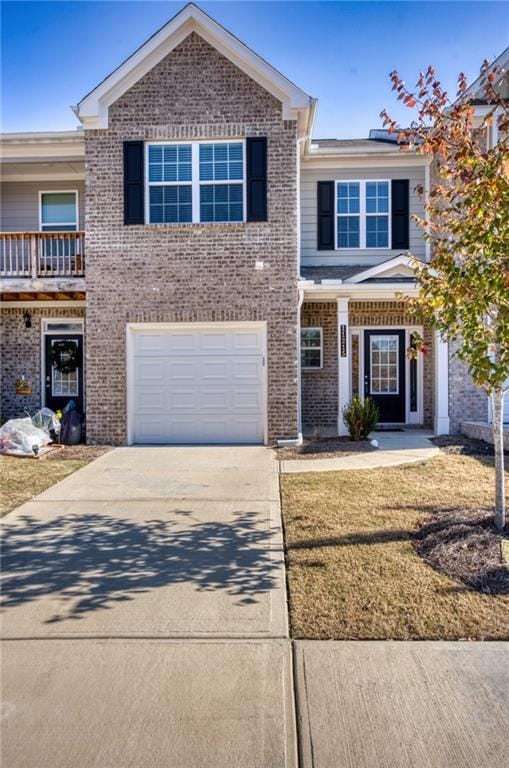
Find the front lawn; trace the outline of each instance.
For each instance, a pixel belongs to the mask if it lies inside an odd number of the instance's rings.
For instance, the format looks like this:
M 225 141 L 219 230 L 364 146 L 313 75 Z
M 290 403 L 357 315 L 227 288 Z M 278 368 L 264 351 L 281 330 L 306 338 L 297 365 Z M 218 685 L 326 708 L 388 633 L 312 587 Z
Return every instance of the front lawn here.
M 111 448 L 100 446 L 66 446 L 42 459 L 22 458 L 7 456 L 0 456 L 0 518 L 4 515 L 87 464 Z
M 493 557 L 498 557 L 498 550 L 493 545 L 495 534 L 485 522 L 492 503 L 493 473 L 492 458 L 442 454 L 426 464 L 379 470 L 282 475 L 282 491 L 287 557 L 292 637 L 296 638 L 337 639 L 509 639 L 509 576 L 500 558 L 494 568 Z M 472 569 L 476 549 L 485 546 L 491 560 Z M 448 532 L 444 530 L 456 510 L 462 511 Z M 430 554 L 419 540 L 425 534 Z M 447 568 L 459 577 L 452 578 L 442 571 Z

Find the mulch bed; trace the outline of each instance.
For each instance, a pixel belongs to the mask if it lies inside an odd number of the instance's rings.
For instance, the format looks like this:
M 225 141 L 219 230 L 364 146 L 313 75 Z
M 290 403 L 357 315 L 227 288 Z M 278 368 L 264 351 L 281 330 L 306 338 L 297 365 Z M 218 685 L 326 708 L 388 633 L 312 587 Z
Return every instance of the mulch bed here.
M 478 456 L 494 456 L 494 446 L 481 440 L 476 439 L 461 435 L 442 435 L 431 439 L 433 444 L 441 449 L 442 452 L 455 455 Z
M 435 569 L 472 588 L 488 594 L 509 594 L 509 565 L 502 561 L 501 540 L 509 541 L 509 531 L 503 535 L 493 526 L 493 511 L 485 509 L 451 509 L 445 512 L 434 515 L 422 523 L 413 536 L 413 543 L 419 555 Z
M 305 438 L 301 446 L 295 447 L 277 448 L 276 453 L 279 460 L 301 459 L 301 460 L 321 458 L 343 457 L 378 450 L 370 444 L 369 440 L 354 441 L 347 437 L 325 437 L 321 438 Z
M 50 453 L 45 457 L 45 461 L 91 461 L 112 450 L 113 446 L 97 445 L 90 445 L 80 444 L 72 446 L 62 446 L 57 450 Z

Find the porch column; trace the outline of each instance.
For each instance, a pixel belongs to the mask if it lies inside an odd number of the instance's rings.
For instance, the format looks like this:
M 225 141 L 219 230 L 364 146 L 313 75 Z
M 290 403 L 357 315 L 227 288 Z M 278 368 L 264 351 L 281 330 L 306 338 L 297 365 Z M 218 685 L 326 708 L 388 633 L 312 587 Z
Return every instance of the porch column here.
M 350 348 L 348 307 L 349 303 L 349 298 L 337 298 L 338 347 L 338 435 L 347 435 L 348 431 L 343 421 L 342 414 L 343 409 L 349 401 L 350 397 L 350 357 L 351 353 Z
M 434 368 L 435 390 L 435 403 L 434 430 L 436 434 L 449 434 L 449 370 L 448 363 L 449 361 L 448 342 L 442 339 L 439 333 L 435 330 L 434 339 Z

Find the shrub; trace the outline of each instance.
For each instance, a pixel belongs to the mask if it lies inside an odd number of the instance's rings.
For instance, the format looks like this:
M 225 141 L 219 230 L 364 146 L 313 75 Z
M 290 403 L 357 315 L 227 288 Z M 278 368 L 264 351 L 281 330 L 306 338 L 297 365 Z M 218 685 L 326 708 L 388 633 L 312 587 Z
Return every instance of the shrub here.
M 358 397 L 354 397 L 343 409 L 343 420 L 348 430 L 352 440 L 359 440 L 366 439 L 371 431 L 374 429 L 378 422 L 379 412 L 377 407 L 372 399 L 368 397 L 362 400 Z

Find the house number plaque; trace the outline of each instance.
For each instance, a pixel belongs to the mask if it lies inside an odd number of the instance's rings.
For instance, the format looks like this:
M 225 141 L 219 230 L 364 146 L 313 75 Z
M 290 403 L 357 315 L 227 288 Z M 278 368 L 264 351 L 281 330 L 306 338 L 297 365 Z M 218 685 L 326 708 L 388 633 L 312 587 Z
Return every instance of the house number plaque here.
M 347 357 L 347 353 L 346 330 L 346 325 L 341 323 L 340 328 L 340 356 L 343 358 Z

